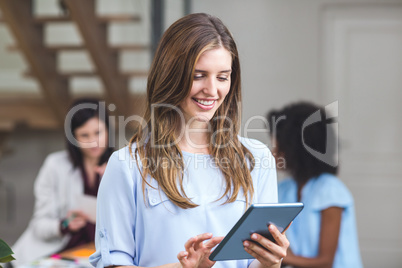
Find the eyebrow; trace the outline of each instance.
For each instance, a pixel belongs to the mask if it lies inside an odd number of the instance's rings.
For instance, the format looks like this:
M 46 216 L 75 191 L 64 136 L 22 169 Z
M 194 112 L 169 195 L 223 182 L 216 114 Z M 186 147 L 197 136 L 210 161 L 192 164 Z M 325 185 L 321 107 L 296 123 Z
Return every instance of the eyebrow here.
M 230 69 L 228 70 L 224 70 L 218 72 L 220 73 L 229 73 L 233 71 Z M 196 69 L 195 68 L 194 72 L 207 73 L 207 71 Z

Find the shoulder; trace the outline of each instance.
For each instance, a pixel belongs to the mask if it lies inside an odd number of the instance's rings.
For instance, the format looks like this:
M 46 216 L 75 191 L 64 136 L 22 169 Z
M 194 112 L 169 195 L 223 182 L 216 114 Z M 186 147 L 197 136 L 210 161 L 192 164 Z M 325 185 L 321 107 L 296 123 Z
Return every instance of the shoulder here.
M 252 139 L 238 136 L 239 141 L 252 153 L 255 158 L 262 157 L 271 157 L 272 155 L 268 147 L 263 143 L 262 142 L 255 139 Z
M 344 183 L 336 176 L 332 174 L 326 173 L 324 173 L 315 178 L 315 190 L 325 191 L 329 191 L 334 189 L 338 189 L 336 190 L 339 191 L 349 192 L 349 191 Z
M 134 157 L 132 156 L 128 146 L 126 146 L 114 152 L 113 152 L 108 161 L 105 171 L 102 178 L 100 187 L 98 192 L 108 192 L 112 189 L 119 191 L 129 191 L 137 184 L 137 179 L 141 178 L 140 172 Z
M 108 161 L 107 167 L 118 168 L 116 167 L 125 169 L 127 168 L 130 169 L 135 168 L 137 167 L 135 155 L 136 153 L 136 146 L 134 143 L 131 147 L 127 146 L 113 152 Z M 141 161 L 138 161 L 138 164 L 141 165 Z
M 65 150 L 62 151 L 54 152 L 50 154 L 47 156 L 45 161 L 49 162 L 64 161 L 70 161 L 69 158 L 68 152 Z
M 284 190 L 297 186 L 295 181 L 293 179 L 289 178 L 284 178 L 286 179 L 281 180 L 278 184 L 279 189 L 284 189 Z
M 284 203 L 293 202 L 297 202 L 297 185 L 295 181 L 291 178 L 286 178 L 281 180 L 278 184 L 278 196 L 279 202 Z
M 78 170 L 73 165 L 70 159 L 67 151 L 58 151 L 60 152 L 55 152 L 48 155 L 44 161 L 44 162 L 40 169 L 35 183 L 36 187 L 41 187 L 45 184 L 49 184 L 47 183 L 52 182 L 68 181 L 70 177 L 75 177 L 74 172 Z
M 275 159 L 272 154 L 268 147 L 263 143 L 255 139 L 251 139 L 242 137 L 239 137 L 239 141 L 250 151 L 254 158 L 255 168 L 257 169 L 274 170 L 276 169 Z
M 46 158 L 44 162 L 44 166 L 46 167 L 50 167 L 57 166 L 58 168 L 63 167 L 65 167 L 69 169 L 73 167 L 72 163 L 69 157 L 69 155 L 67 151 L 63 150 L 64 151 L 60 151 L 49 154 Z
M 135 153 L 135 147 L 133 146 L 131 147 L 131 151 L 129 146 L 126 146 L 122 148 L 117 150 L 112 153 L 111 158 L 118 158 L 122 160 L 130 159 L 129 158 L 129 157 L 131 154 L 131 152 Z
M 314 202 L 319 209 L 324 209 L 331 206 L 346 207 L 350 207 L 354 203 L 352 194 L 344 183 L 336 176 L 328 173 L 324 173 L 314 179 L 314 186 L 313 190 L 315 194 Z

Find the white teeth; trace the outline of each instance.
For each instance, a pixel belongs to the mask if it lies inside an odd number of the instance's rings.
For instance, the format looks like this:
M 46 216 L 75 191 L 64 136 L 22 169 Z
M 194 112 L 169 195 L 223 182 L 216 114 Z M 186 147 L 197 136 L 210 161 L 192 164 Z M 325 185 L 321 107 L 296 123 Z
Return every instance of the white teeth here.
M 212 105 L 215 101 L 216 100 L 207 101 L 203 100 L 195 99 L 198 103 L 208 106 Z

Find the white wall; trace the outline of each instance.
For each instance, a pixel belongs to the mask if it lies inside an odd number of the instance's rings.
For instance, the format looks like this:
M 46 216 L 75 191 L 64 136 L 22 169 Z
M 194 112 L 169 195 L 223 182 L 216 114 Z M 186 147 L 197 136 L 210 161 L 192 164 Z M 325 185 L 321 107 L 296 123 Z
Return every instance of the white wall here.
M 0 159 L 0 179 L 3 183 L 0 188 L 0 237 L 11 245 L 13 244 L 27 226 L 28 222 L 32 215 L 34 203 L 33 188 L 34 181 L 45 158 L 49 153 L 60 150 L 64 148 L 64 140 L 62 131 L 51 131 L 27 129 L 23 127 L 19 127 L 7 138 L 4 148 L 6 152 Z

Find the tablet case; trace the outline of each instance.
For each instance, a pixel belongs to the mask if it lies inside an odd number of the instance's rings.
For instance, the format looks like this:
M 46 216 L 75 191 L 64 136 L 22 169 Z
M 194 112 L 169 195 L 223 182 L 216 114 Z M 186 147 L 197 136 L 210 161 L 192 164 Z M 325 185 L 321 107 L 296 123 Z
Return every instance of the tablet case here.
M 268 230 L 268 225 L 272 223 L 276 226 L 280 232 L 283 232 L 304 207 L 303 203 L 277 203 L 273 204 L 252 204 L 221 242 L 210 255 L 209 259 L 213 261 L 248 259 L 253 259 L 254 257 L 249 254 L 244 250 L 243 241 L 246 240 L 251 240 L 250 235 L 253 233 L 258 233 L 269 239 L 273 240 L 272 236 Z

